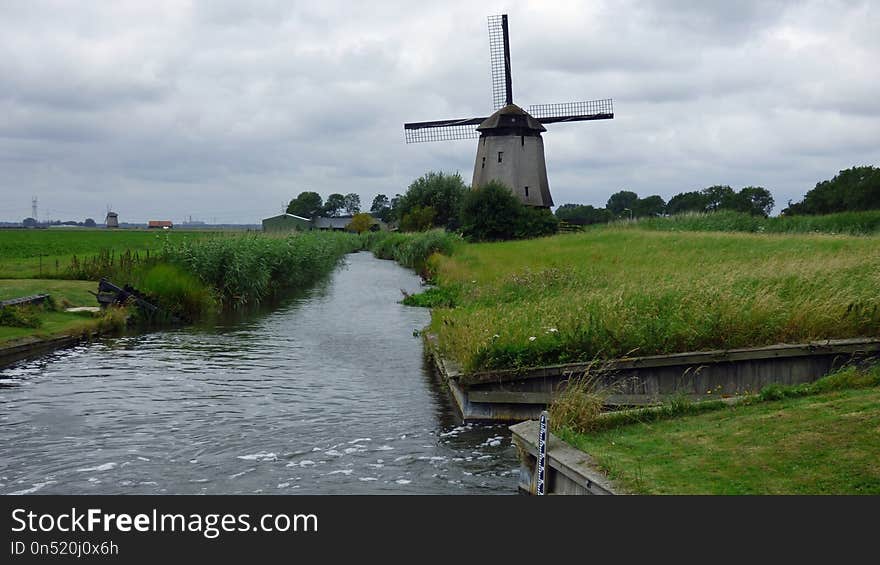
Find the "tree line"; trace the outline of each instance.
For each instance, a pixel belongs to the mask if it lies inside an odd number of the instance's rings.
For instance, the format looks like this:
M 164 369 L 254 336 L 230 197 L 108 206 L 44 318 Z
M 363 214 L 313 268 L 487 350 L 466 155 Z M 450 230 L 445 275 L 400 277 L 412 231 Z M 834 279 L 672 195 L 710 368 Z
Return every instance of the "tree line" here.
M 498 240 L 551 234 L 557 231 L 558 219 L 548 210 L 523 206 L 507 187 L 494 181 L 476 190 L 470 190 L 459 173 L 450 174 L 442 172 L 431 171 L 413 181 L 404 194 L 395 194 L 392 198 L 380 193 L 372 200 L 369 215 L 386 223 L 396 224 L 401 231 L 415 232 L 438 228 L 454 231 L 474 240 Z M 359 197 L 354 194 L 345 195 L 331 194 L 325 203 L 318 194 L 313 192 L 301 192 L 287 207 L 288 213 L 307 218 L 322 216 L 340 216 L 343 211 L 353 217 L 350 229 L 357 231 L 369 227 L 369 221 L 361 211 Z
M 623 190 L 611 195 L 603 209 L 589 205 L 565 204 L 556 209 L 556 216 L 561 220 L 572 224 L 585 225 L 608 222 L 619 219 L 653 217 L 691 212 L 709 212 L 721 210 L 729 210 L 767 217 L 775 205 L 771 192 L 762 187 L 745 187 L 737 191 L 727 185 L 715 185 L 701 190 L 681 193 L 674 196 L 667 202 L 657 194 L 641 198 L 635 192 Z
M 495 182 L 475 190 L 466 185 L 460 174 L 431 171 L 413 181 L 404 194 L 395 194 L 392 198 L 379 193 L 370 204 L 369 215 L 390 224 L 395 224 L 403 231 L 423 231 L 434 228 L 456 231 L 475 240 L 495 240 L 544 235 L 555 232 L 560 221 L 578 225 L 605 223 L 619 219 L 667 216 L 691 212 L 706 213 L 725 210 L 764 217 L 768 217 L 776 204 L 770 190 L 760 186 L 747 186 L 736 190 L 727 185 L 715 185 L 702 189 L 675 194 L 668 202 L 658 195 L 651 195 L 643 198 L 633 191 L 621 190 L 611 195 L 604 207 L 566 203 L 552 214 L 547 210 L 523 206 L 507 187 Z M 880 170 L 870 165 L 843 170 L 831 180 L 819 182 L 799 203 L 789 202 L 782 215 L 813 214 L 880 209 Z M 286 212 L 303 217 L 354 215 L 362 213 L 358 194 L 331 194 L 325 203 L 316 192 L 303 192 L 290 202 Z M 369 222 L 362 218 L 359 225 L 369 226 Z
M 727 210 L 766 217 L 772 212 L 776 202 L 768 189 L 758 186 L 747 186 L 737 191 L 726 185 L 715 185 L 700 190 L 678 193 L 667 202 L 657 195 L 640 198 L 635 192 L 623 190 L 611 195 L 604 208 L 577 204 L 564 204 L 555 211 L 560 220 L 579 225 L 606 223 L 618 219 L 667 216 L 691 212 L 709 212 Z M 799 202 L 788 201 L 788 206 L 781 211 L 783 216 L 829 214 L 838 212 L 876 210 L 880 209 L 880 169 L 873 166 L 858 166 L 840 171 L 833 179 L 818 182 Z

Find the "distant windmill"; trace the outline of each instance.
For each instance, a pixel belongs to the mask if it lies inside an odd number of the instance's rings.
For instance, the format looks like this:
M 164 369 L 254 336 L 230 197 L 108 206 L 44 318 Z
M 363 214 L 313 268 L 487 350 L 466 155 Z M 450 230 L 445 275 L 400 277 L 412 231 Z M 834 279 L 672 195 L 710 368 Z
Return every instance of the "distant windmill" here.
M 473 188 L 484 185 L 491 180 L 497 180 L 507 185 L 524 204 L 539 207 L 551 207 L 553 202 L 549 189 L 541 132 L 547 131 L 543 124 L 563 122 L 610 119 L 614 117 L 612 99 L 578 102 L 532 105 L 527 112 L 513 103 L 507 15 L 488 17 L 493 99 L 495 111 L 491 116 L 404 124 L 406 143 L 479 138 L 472 183 Z

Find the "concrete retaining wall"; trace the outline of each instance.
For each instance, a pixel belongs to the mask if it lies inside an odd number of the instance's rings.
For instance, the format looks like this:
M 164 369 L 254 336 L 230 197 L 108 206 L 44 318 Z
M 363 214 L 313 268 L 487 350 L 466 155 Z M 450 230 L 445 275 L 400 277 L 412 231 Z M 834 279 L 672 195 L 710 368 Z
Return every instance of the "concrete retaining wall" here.
M 12 345 L 0 347 L 0 369 L 4 368 L 20 360 L 32 358 L 60 349 L 74 345 L 88 339 L 91 336 L 85 335 L 79 335 L 75 336 L 63 336 L 45 339 L 40 339 L 36 338 Z
M 620 494 L 619 489 L 596 467 L 595 463 L 589 455 L 570 446 L 552 434 L 548 434 L 547 449 L 547 463 L 545 488 L 548 495 L 605 495 Z M 514 443 L 517 448 L 521 462 L 518 489 L 522 494 L 536 494 L 536 465 L 538 454 L 538 445 L 539 422 L 531 420 L 510 426 Z
M 435 364 L 442 378 L 446 381 L 465 420 L 484 421 L 519 421 L 536 418 L 571 379 L 581 378 L 587 373 L 596 380 L 596 385 L 611 390 L 607 404 L 621 406 L 639 406 L 655 404 L 671 395 L 686 394 L 695 400 L 733 396 L 757 392 L 769 384 L 796 384 L 813 381 L 848 363 L 880 355 L 880 338 L 860 338 L 795 344 L 782 344 L 764 347 L 616 359 L 602 365 L 582 363 L 513 370 L 494 371 L 466 374 L 434 352 Z

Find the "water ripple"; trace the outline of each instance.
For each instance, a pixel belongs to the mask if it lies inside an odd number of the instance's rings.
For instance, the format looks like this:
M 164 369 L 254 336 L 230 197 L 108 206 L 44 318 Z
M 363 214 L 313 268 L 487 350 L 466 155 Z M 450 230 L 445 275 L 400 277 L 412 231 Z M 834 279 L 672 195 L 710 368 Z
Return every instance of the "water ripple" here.
M 52 493 L 447 493 L 514 492 L 516 459 L 505 426 L 461 425 L 446 396 L 427 369 L 420 341 L 411 332 L 428 324 L 428 311 L 399 305 L 401 288 L 414 293 L 420 285 L 418 277 L 392 263 L 356 253 L 322 285 L 265 313 L 221 322 L 210 328 L 189 328 L 99 340 L 0 370 L 0 494 Z

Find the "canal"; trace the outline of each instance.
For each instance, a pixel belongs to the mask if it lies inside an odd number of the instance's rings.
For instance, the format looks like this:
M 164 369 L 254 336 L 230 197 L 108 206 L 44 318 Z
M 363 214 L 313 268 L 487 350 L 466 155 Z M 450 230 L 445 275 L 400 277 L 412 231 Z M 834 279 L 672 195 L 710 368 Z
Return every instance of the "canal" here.
M 506 426 L 461 425 L 443 387 L 434 379 L 415 331 L 429 323 L 428 310 L 401 306 L 402 291 L 417 292 L 421 280 L 410 271 L 366 253 L 351 254 L 326 281 L 268 311 L 197 327 L 102 339 L 0 370 L 0 494 L 56 493 L 61 494 L 276 494 L 515 493 L 518 463 Z

